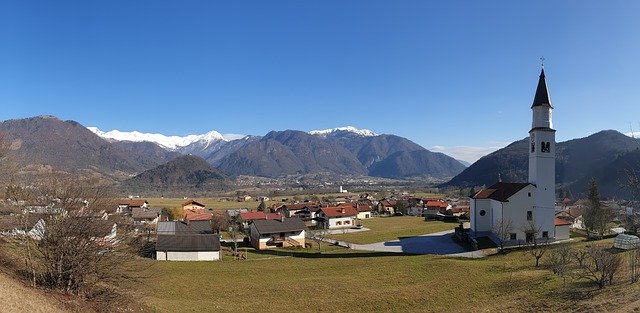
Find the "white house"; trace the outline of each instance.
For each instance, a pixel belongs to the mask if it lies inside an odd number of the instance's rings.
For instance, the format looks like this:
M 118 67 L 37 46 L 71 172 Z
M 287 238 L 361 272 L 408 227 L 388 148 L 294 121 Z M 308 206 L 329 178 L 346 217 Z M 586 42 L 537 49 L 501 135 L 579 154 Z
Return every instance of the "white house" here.
M 371 206 L 364 204 L 358 204 L 357 202 L 356 207 L 358 214 L 356 218 L 359 219 L 368 219 L 372 217 L 372 214 L 373 210 L 371 207 Z
M 321 209 L 316 213 L 317 218 L 324 228 L 332 229 L 341 228 L 346 228 L 354 226 L 355 222 L 355 218 L 358 216 L 358 212 L 355 208 L 351 207 L 326 207 Z
M 535 239 L 543 240 L 556 238 L 555 215 L 555 155 L 556 151 L 555 132 L 552 122 L 552 107 L 548 92 L 545 78 L 544 69 L 542 69 L 531 109 L 533 114 L 530 133 L 529 156 L 529 178 L 527 183 L 511 183 L 499 182 L 476 193 L 470 200 L 470 234 L 471 238 L 486 237 L 496 240 L 496 230 L 501 222 L 508 223 L 512 226 L 509 235 L 510 241 L 522 241 L 529 242 Z

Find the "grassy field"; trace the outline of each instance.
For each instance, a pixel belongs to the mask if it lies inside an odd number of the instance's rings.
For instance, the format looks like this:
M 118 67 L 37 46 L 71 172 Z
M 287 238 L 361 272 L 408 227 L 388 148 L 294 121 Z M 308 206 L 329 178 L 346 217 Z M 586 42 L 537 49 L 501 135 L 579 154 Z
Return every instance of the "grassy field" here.
M 398 239 L 402 237 L 408 237 L 432 233 L 453 229 L 459 224 L 453 223 L 447 223 L 439 221 L 425 221 L 422 217 L 406 216 L 394 216 L 390 217 L 380 217 L 360 220 L 361 224 L 370 229 L 369 231 L 345 234 L 332 235 L 330 238 L 343 241 L 360 244 L 365 244 Z
M 492 312 L 500 310 L 508 312 L 570 311 L 577 312 L 598 312 L 617 308 L 621 313 L 640 309 L 640 301 L 636 296 L 640 290 L 640 284 L 619 283 L 599 291 L 576 280 L 571 280 L 567 285 L 578 288 L 576 292 L 568 293 L 559 278 L 546 269 L 533 267 L 534 261 L 527 253 L 516 251 L 481 259 L 458 259 L 434 256 L 407 256 L 377 253 L 357 252 L 330 246 L 322 255 L 312 251 L 283 251 L 268 253 L 251 253 L 249 260 L 235 261 L 228 258 L 218 262 L 158 262 L 153 270 L 156 274 L 144 287 L 141 297 L 146 304 L 161 312 L 235 311 L 286 312 L 302 311 L 345 312 L 391 311 L 397 312 Z M 289 254 L 294 257 L 282 257 Z

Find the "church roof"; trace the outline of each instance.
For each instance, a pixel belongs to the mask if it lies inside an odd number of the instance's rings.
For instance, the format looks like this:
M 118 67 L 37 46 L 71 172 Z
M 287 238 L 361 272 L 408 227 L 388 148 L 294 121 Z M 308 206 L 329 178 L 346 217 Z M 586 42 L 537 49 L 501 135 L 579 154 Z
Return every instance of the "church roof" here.
M 544 68 L 542 68 L 533 103 L 531 107 L 541 106 L 545 106 L 553 108 L 550 99 L 545 79 Z
M 509 198 L 527 186 L 532 184 L 528 183 L 512 183 L 498 182 L 486 189 L 481 190 L 473 196 L 473 199 L 491 199 L 496 200 L 502 202 L 507 202 Z

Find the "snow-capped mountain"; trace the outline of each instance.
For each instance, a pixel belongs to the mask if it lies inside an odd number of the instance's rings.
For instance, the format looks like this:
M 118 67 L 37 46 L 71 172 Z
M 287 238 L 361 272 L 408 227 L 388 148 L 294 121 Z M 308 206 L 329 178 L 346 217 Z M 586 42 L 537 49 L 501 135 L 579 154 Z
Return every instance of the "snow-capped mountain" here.
M 155 143 L 164 148 L 169 150 L 176 151 L 191 145 L 196 144 L 202 149 L 204 149 L 211 145 L 222 142 L 226 142 L 245 137 L 242 135 L 233 134 L 227 136 L 231 138 L 228 138 L 216 131 L 211 131 L 205 134 L 198 135 L 176 136 L 167 136 L 162 134 L 152 133 L 144 133 L 136 131 L 128 132 L 124 132 L 117 130 L 113 130 L 105 132 L 95 127 L 86 127 L 100 137 L 114 141 L 151 142 Z
M 370 130 L 366 129 L 359 129 L 352 126 L 347 126 L 345 127 L 339 127 L 331 129 L 319 130 L 314 130 L 309 132 L 309 134 L 314 135 L 325 137 L 332 134 L 339 133 L 352 133 L 359 136 L 366 137 L 370 137 L 377 136 L 377 134 Z

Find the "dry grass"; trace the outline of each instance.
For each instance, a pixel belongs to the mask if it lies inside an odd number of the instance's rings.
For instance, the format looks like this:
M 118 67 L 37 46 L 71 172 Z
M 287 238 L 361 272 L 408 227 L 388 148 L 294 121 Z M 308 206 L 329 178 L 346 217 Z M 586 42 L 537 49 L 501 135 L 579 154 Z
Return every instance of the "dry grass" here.
M 266 253 L 251 252 L 249 261 L 234 261 L 230 259 L 212 263 L 160 262 L 156 268 L 158 276 L 146 286 L 144 302 L 160 312 L 191 311 L 226 311 L 294 312 L 298 311 L 349 312 L 391 311 L 396 312 L 530 312 L 551 311 L 568 312 L 631 311 L 638 310 L 640 303 L 636 296 L 640 290 L 640 284 L 625 284 L 623 274 L 619 279 L 620 283 L 598 290 L 577 280 L 572 280 L 564 288 L 561 279 L 546 269 L 533 267 L 534 261 L 528 254 L 518 251 L 477 260 L 457 259 L 434 256 L 405 256 L 381 253 L 357 252 L 331 246 L 321 254 L 308 250 L 281 251 Z M 293 255 L 283 259 L 282 255 Z
M 40 290 L 31 288 L 26 286 L 22 283 L 9 277 L 2 273 L 0 273 L 0 311 L 5 312 L 67 312 L 62 306 L 60 302 L 55 299 L 51 294 L 47 294 Z
M 454 229 L 458 225 L 455 223 L 447 223 L 440 221 L 425 221 L 424 218 L 412 216 L 395 216 L 391 217 L 380 217 L 369 219 L 359 220 L 363 225 L 371 230 L 361 232 L 345 234 L 332 235 L 330 238 L 343 241 L 360 244 L 364 244 L 394 240 L 404 237 L 410 237 Z

